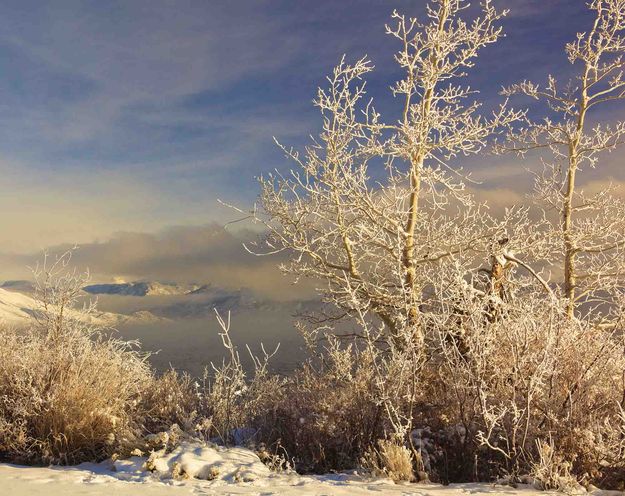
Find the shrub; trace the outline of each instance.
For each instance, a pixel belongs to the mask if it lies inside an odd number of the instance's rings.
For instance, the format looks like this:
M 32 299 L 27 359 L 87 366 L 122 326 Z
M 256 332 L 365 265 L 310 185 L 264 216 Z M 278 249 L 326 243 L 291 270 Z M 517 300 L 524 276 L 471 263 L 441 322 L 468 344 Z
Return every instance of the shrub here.
M 368 447 L 383 435 L 383 406 L 376 403 L 372 371 L 365 357 L 362 362 L 354 362 L 354 354 L 349 350 L 334 352 L 317 368 L 307 363 L 285 382 L 283 400 L 272 408 L 269 417 L 263 420 L 265 440 L 269 444 L 279 443 L 295 459 L 297 471 L 322 473 L 331 470 L 341 470 L 355 467 Z
M 501 311 L 492 319 L 493 298 L 488 295 L 454 293 L 441 295 L 442 316 L 433 326 L 438 339 L 433 339 L 434 353 L 431 366 L 440 368 L 440 374 L 430 374 L 429 389 L 439 403 L 450 424 L 466 427 L 468 437 L 474 440 L 463 454 L 467 463 L 475 462 L 472 471 L 479 480 L 507 474 L 515 478 L 545 464 L 547 440 L 559 458 L 559 466 L 568 465 L 571 474 L 588 482 L 600 483 L 622 466 L 623 444 L 620 440 L 625 364 L 623 334 L 614 327 L 605 328 L 586 318 L 570 319 L 560 305 L 529 284 L 506 303 L 499 301 Z M 460 318 L 449 319 L 454 314 Z
M 77 332 L 82 330 L 81 325 L 73 324 L 71 333 L 65 327 L 52 342 L 47 335 L 31 330 L 25 334 L 8 329 L 0 330 L 0 456 L 13 461 L 53 463 L 75 463 L 87 460 L 99 460 L 111 453 L 117 444 L 137 434 L 134 415 L 141 392 L 151 385 L 152 378 L 144 358 L 120 341 Z
M 179 373 L 174 370 L 170 370 L 161 376 L 152 380 L 149 388 L 143 391 L 139 408 L 140 417 L 143 418 L 143 430 L 148 433 L 156 433 L 166 431 L 175 423 L 185 431 L 191 432 L 199 428 L 196 424 L 200 419 L 202 409 L 201 398 L 197 383 L 186 373 Z
M 241 362 L 240 355 L 230 336 L 230 313 L 225 321 L 219 313 L 215 313 L 222 330 L 220 334 L 224 348 L 227 352 L 228 358 L 223 360 L 221 365 L 211 364 L 211 368 L 206 370 L 204 376 L 204 386 L 202 392 L 202 410 L 205 414 L 204 435 L 208 437 L 215 436 L 225 444 L 251 444 L 262 441 L 262 434 L 259 430 L 267 427 L 266 419 L 270 416 L 270 411 L 283 400 L 282 379 L 270 373 L 268 367 L 270 360 L 277 351 L 269 354 L 261 344 L 263 357 L 255 356 L 248 347 L 247 349 L 254 366 L 252 373 L 247 373 Z
M 67 252 L 50 265 L 46 258 L 42 267 L 35 271 L 41 308 L 35 315 L 31 325 L 23 330 L 0 327 L 0 457 L 6 460 L 31 463 L 74 463 L 99 460 L 109 456 L 123 446 L 130 446 L 145 433 L 145 428 L 159 428 L 189 416 L 193 403 L 188 377 L 180 379 L 174 373 L 157 380 L 147 362 L 147 356 L 138 352 L 133 344 L 113 337 L 97 324 L 94 305 L 77 306 L 85 278 L 68 268 L 71 252 Z

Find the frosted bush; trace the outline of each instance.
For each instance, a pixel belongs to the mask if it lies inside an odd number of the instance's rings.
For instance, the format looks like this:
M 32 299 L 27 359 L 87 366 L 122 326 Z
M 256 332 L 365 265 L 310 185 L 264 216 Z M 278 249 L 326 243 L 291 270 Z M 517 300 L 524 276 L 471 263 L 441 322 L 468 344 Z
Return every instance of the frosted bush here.
M 96 309 L 94 305 L 79 306 L 79 299 L 86 277 L 69 268 L 71 251 L 52 262 L 47 259 L 36 269 L 37 293 L 41 306 L 28 329 L 19 331 L 6 327 L 0 327 L 0 457 L 12 461 L 46 463 L 75 463 L 102 459 L 125 447 L 131 446 L 146 433 L 144 426 L 164 425 L 181 417 L 180 409 L 188 404 L 188 383 L 175 384 L 178 379 L 170 375 L 157 382 L 146 360 L 146 355 L 138 352 L 134 344 L 113 337 L 110 330 L 102 329 L 90 323 L 89 315 Z

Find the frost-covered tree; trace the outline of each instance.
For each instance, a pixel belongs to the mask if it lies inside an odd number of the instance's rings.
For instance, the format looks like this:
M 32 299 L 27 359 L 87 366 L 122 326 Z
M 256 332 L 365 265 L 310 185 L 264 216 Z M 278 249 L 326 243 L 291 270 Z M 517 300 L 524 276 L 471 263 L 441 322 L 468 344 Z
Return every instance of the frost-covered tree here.
M 394 12 L 392 25 L 385 26 L 387 33 L 399 41 L 400 48 L 394 57 L 404 75 L 391 89 L 401 107 L 399 120 L 386 120 L 365 97 L 364 76 L 374 68 L 366 57 L 351 65 L 342 60 L 328 79 L 329 87 L 319 90 L 315 102 L 323 117 L 322 133 L 302 153 L 283 146 L 287 156 L 295 162 L 295 168 L 285 175 L 277 173 L 261 179 L 261 196 L 253 217 L 270 231 L 266 240 L 271 252 L 288 251 L 292 256 L 282 267 L 286 272 L 319 281 L 325 300 L 341 310 L 332 319 L 366 312 L 376 316 L 397 346 L 411 342 L 419 349 L 424 339 L 422 315 L 429 282 L 439 279 L 451 257 L 463 267 L 475 267 L 487 260 L 491 244 L 502 233 L 467 193 L 456 159 L 481 152 L 491 136 L 522 115 L 503 106 L 492 112 L 480 112 L 481 103 L 473 100 L 476 91 L 457 82 L 473 67 L 481 49 L 497 41 L 503 33 L 498 23 L 506 12 L 497 11 L 488 0 L 481 1 L 479 15 L 469 20 L 462 18 L 469 4 L 463 0 L 434 0 L 428 5 L 425 23 Z
M 625 278 L 625 204 L 606 190 L 591 195 L 584 192 L 579 183 L 580 173 L 599 164 L 602 153 L 612 151 L 625 141 L 625 120 L 614 123 L 602 122 L 601 108 L 610 107 L 625 99 L 625 80 L 623 76 L 625 65 L 625 0 L 594 0 L 587 5 L 596 13 L 591 30 L 578 34 L 575 40 L 566 45 L 565 51 L 576 72 L 575 78 L 561 85 L 554 76 L 550 76 L 545 86 L 526 81 L 512 86 L 502 92 L 508 96 L 519 94 L 528 96 L 545 104 L 546 117 L 510 134 L 508 143 L 501 148 L 522 154 L 534 150 L 547 150 L 551 155 L 543 158 L 544 170 L 536 175 L 536 194 L 547 206 L 558 214 L 558 219 L 552 223 L 552 233 L 556 241 L 552 262 L 561 270 L 563 277 L 563 291 L 568 315 L 573 316 L 576 308 L 583 302 L 599 304 L 606 301 L 612 303 Z

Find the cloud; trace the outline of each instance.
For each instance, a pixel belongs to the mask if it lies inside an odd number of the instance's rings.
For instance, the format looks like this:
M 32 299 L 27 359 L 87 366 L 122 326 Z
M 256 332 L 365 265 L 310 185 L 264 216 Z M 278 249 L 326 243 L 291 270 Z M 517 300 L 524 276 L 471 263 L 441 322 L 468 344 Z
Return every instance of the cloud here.
M 41 76 L 62 75 L 64 79 L 57 84 L 80 83 L 89 89 L 76 99 L 75 87 L 58 88 L 59 97 L 64 97 L 62 112 L 54 121 L 46 113 L 52 109 L 42 101 L 31 101 L 33 110 L 42 111 L 41 133 L 51 139 L 62 139 L 68 142 L 85 140 L 99 135 L 120 118 L 125 109 L 141 103 L 171 102 L 195 92 L 220 89 L 240 79 L 273 71 L 287 63 L 301 43 L 286 34 L 282 41 L 273 36 L 282 29 L 284 20 L 278 16 L 271 16 L 266 9 L 257 9 L 255 16 L 240 16 L 232 4 L 195 2 L 153 2 L 141 1 L 111 5 L 64 1 L 61 9 L 57 3 L 39 4 L 25 16 L 19 2 L 6 3 L 1 21 L 3 42 L 18 53 L 20 67 L 26 76 L 35 76 L 33 65 L 39 65 Z
M 256 234 L 248 230 L 232 232 L 216 223 L 200 226 L 173 226 L 155 233 L 135 232 L 119 232 L 106 241 L 81 244 L 73 254 L 72 265 L 83 270 L 88 268 L 94 281 L 103 282 L 123 280 L 131 281 L 136 280 L 166 281 L 208 284 L 230 289 L 248 288 L 265 297 L 281 300 L 294 300 L 311 295 L 310 286 L 305 284 L 293 288 L 291 280 L 279 273 L 278 264 L 282 259 L 279 255 L 263 257 L 253 256 L 243 248 L 243 242 L 256 239 Z M 0 255 L 3 268 L 0 274 L 4 279 L 29 276 L 27 266 L 33 266 L 42 254 L 31 253 L 27 255 Z M 58 254 L 70 248 L 70 244 L 49 247 L 50 255 Z
M 185 201 L 179 199 L 192 179 L 185 179 L 181 170 L 177 179 L 172 179 L 169 188 L 165 189 L 155 181 L 148 171 L 142 171 L 72 168 L 61 171 L 54 167 L 42 171 L 21 163 L 0 161 L 0 251 L 25 253 L 32 252 L 61 243 L 81 244 L 109 238 L 114 231 L 154 231 L 178 222 L 183 217 L 188 224 L 206 223 L 218 218 L 224 222 L 236 217 L 234 213 L 219 205 L 215 189 L 207 188 L 200 192 L 187 189 Z M 229 198 L 228 192 L 224 192 L 224 197 Z
M 498 188 L 484 189 L 470 188 L 471 193 L 473 194 L 477 202 L 481 203 L 484 202 L 488 204 L 492 212 L 496 214 L 502 212 L 505 208 L 509 207 L 522 205 L 525 201 L 525 196 L 523 192 L 509 188 Z
M 94 244 L 94 240 L 108 240 L 113 232 L 156 232 L 168 225 L 196 225 L 232 217 L 217 205 L 216 198 L 249 206 L 257 192 L 253 176 L 288 165 L 271 140 L 274 135 L 286 144 L 300 146 L 319 125 L 318 115 L 310 103 L 316 88 L 344 52 L 351 60 L 368 52 L 376 66 L 367 88 L 390 121 L 401 105 L 389 92 L 390 83 L 401 75 L 391 57 L 398 44 L 384 33 L 383 25 L 393 8 L 422 17 L 425 3 L 415 0 L 364 3 L 360 0 L 307 2 L 306 6 L 287 0 L 194 1 L 142 0 L 119 2 L 8 0 L 0 5 L 0 150 L 0 251 L 32 254 L 42 247 L 65 243 Z M 583 5 L 573 7 L 565 0 L 502 0 L 495 3 L 512 9 L 511 17 L 503 22 L 507 37 L 484 51 L 466 84 L 481 90 L 487 107 L 500 101 L 498 86 L 536 75 L 539 80 L 567 65 L 561 46 L 586 25 L 586 18 L 576 19 Z M 499 206 L 532 187 L 521 168 L 508 159 L 478 157 L 469 166 L 484 183 L 476 191 Z M 609 173 L 622 180 L 622 172 Z
M 128 228 L 144 225 L 146 216 L 155 205 L 156 196 L 138 181 L 118 173 L 94 170 L 78 170 L 70 174 L 58 174 L 53 170 L 35 171 L 19 164 L 0 162 L 0 246 L 2 251 L 31 251 L 62 242 L 86 242 L 108 234 L 122 227 Z

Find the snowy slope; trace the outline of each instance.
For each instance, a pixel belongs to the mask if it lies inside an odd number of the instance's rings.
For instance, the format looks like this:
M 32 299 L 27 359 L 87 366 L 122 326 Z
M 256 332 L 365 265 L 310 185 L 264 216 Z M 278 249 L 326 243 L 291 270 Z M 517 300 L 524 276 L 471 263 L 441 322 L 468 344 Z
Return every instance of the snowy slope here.
M 0 288 L 0 323 L 16 326 L 28 324 L 33 316 L 41 312 L 41 307 L 39 303 L 28 295 Z M 90 316 L 85 317 L 80 312 L 70 311 L 70 316 L 98 325 L 114 327 L 126 323 L 141 323 L 148 322 L 163 321 L 164 319 L 155 316 L 149 312 L 137 312 L 131 315 L 124 315 L 106 312 L 97 312 Z
M 13 292 L 0 288 L 0 322 L 13 325 L 20 324 L 28 320 L 31 316 L 33 310 L 37 308 L 36 303 L 33 299 L 21 293 Z
M 231 289 L 217 287 L 210 284 L 186 284 L 136 281 L 125 283 L 103 283 L 86 286 L 82 289 L 90 295 L 102 296 L 101 304 L 105 306 L 113 300 L 105 300 L 110 296 L 124 301 L 124 308 L 121 312 L 128 317 L 125 322 L 146 324 L 185 319 L 199 319 L 214 318 L 215 309 L 223 313 L 249 310 L 278 313 L 288 315 L 303 313 L 316 309 L 319 305 L 318 300 L 307 300 L 295 302 L 282 302 L 260 297 L 247 288 Z M 34 290 L 32 282 L 27 281 L 6 281 L 0 285 L 0 290 L 5 289 L 12 292 L 32 297 Z M 116 323 L 123 322 L 123 317 L 115 318 L 108 316 L 108 321 Z M 119 301 L 115 301 L 111 311 L 119 311 Z
M 99 464 L 88 463 L 73 467 L 40 468 L 0 464 L 0 494 L 15 496 L 76 496 L 81 495 L 104 496 L 112 495 L 171 496 L 245 495 L 266 496 L 288 495 L 295 496 L 365 496 L 369 495 L 436 496 L 541 496 L 563 494 L 552 492 L 543 492 L 526 485 L 515 487 L 482 483 L 453 484 L 448 486 L 426 483 L 414 484 L 406 483 L 396 484 L 387 479 L 370 479 L 353 473 L 331 474 L 320 476 L 303 476 L 293 473 L 276 473 L 269 470 L 253 451 L 241 447 L 227 448 L 187 439 L 169 453 L 163 448 L 154 452 L 149 456 L 134 456 L 128 459 L 108 460 Z M 624 494 L 614 491 L 586 490 L 580 487 L 579 494 L 602 496 Z

